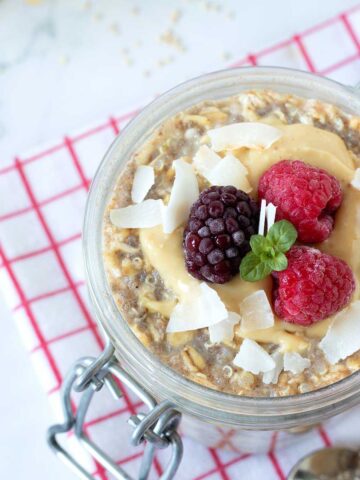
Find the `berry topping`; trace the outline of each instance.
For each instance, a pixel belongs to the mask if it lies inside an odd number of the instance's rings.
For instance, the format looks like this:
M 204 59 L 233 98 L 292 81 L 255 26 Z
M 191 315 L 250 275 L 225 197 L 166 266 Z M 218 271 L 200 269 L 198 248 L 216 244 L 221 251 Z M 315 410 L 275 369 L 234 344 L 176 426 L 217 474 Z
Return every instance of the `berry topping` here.
M 281 318 L 288 322 L 306 326 L 310 325 L 326 318 L 336 313 L 347 305 L 355 288 L 355 282 L 351 269 L 344 261 L 336 257 L 323 253 L 316 249 L 305 246 L 295 246 L 287 253 L 288 269 L 278 272 L 273 272 L 274 284 L 273 296 L 275 313 Z
M 225 283 L 238 273 L 241 260 L 250 250 L 249 239 L 257 230 L 259 215 L 259 209 L 257 203 L 244 192 L 232 186 L 212 186 L 201 193 L 199 199 L 193 204 L 184 233 L 184 245 L 186 267 L 189 273 L 196 278 L 214 283 Z
M 290 221 L 296 228 L 298 232 L 298 240 L 307 243 L 321 242 L 328 238 L 332 230 L 334 222 L 333 215 L 340 205 L 342 200 L 342 191 L 339 181 L 334 177 L 323 170 L 298 161 L 283 160 L 270 168 L 260 177 L 258 192 L 260 198 L 272 203 L 277 207 L 276 216 L 278 220 L 285 219 Z

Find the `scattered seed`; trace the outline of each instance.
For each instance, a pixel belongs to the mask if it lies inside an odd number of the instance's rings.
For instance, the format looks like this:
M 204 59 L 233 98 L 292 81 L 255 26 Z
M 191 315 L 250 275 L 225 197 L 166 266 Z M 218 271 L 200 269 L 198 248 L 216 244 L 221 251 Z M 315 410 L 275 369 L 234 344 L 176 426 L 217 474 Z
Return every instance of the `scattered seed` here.
M 109 25 L 109 30 L 115 34 L 120 34 L 120 29 L 118 24 L 114 23 L 113 23 Z
M 225 377 L 226 378 L 230 378 L 233 374 L 233 368 L 231 366 L 227 365 L 226 364 L 223 368 L 223 373 Z
M 156 282 L 155 277 L 154 279 L 153 275 L 149 274 L 150 275 L 147 275 L 145 279 L 145 283 L 149 285 L 154 285 Z
M 134 266 L 136 269 L 140 269 L 141 268 L 143 264 L 143 260 L 139 257 L 134 257 L 132 260 L 132 262 Z
M 185 47 L 181 38 L 177 35 L 170 29 L 160 35 L 159 40 L 160 42 L 175 48 L 180 51 L 186 51 L 186 47 Z
M 179 21 L 182 15 L 182 14 L 181 10 L 178 9 L 171 12 L 170 17 L 171 22 L 176 23 Z

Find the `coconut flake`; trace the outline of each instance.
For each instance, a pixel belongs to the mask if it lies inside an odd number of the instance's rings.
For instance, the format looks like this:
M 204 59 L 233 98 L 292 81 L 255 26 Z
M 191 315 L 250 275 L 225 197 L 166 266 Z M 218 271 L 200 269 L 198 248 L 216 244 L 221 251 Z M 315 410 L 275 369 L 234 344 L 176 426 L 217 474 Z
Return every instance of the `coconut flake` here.
M 206 145 L 202 145 L 198 150 L 193 159 L 193 164 L 196 170 L 200 173 L 206 178 L 213 168 L 214 169 L 220 162 L 222 158 L 218 155 Z
M 209 172 L 208 172 L 206 177 L 212 185 L 231 185 L 247 193 L 251 191 L 252 189 L 247 177 L 248 171 L 244 165 L 235 156 L 229 153 Z
M 188 217 L 191 206 L 197 199 L 199 195 L 199 189 L 197 179 L 192 166 L 181 159 L 179 159 L 172 162 L 175 170 L 175 180 L 172 188 L 168 205 L 163 207 L 162 212 L 163 231 L 167 234 L 171 233 L 178 227 L 185 222 Z
M 265 226 L 266 208 L 266 201 L 267 200 L 263 199 L 261 201 L 261 206 L 259 220 L 258 234 L 260 235 L 264 235 L 265 231 Z
M 269 203 L 266 208 L 266 214 L 267 232 L 268 232 L 275 222 L 276 212 L 277 207 L 271 203 Z
M 110 212 L 110 219 L 113 224 L 121 228 L 150 228 L 155 226 L 161 224 L 161 214 L 163 206 L 162 200 L 155 200 L 149 199 L 137 204 L 128 206 L 123 208 L 113 209 Z
M 303 372 L 305 369 L 309 367 L 311 363 L 309 359 L 302 357 L 299 353 L 295 352 L 286 352 L 284 355 L 284 370 L 289 371 L 294 374 L 298 374 Z
M 154 183 L 155 180 L 154 169 L 150 166 L 143 165 L 138 167 L 135 173 L 132 187 L 131 196 L 133 202 L 138 203 L 142 202 L 145 198 L 150 189 Z
M 337 314 L 333 320 L 325 336 L 322 340 L 319 345 L 328 361 L 332 364 L 335 364 L 339 361 L 348 357 L 360 349 L 360 301 L 355 301 L 346 309 Z
M 169 333 L 180 332 L 195 330 L 202 327 L 200 323 L 201 315 L 200 306 L 200 302 L 179 302 L 172 311 L 170 317 L 167 327 L 166 331 Z
M 263 374 L 263 383 L 266 384 L 276 384 L 278 383 L 278 379 L 280 374 L 283 369 L 284 363 L 283 354 L 278 351 L 275 351 L 271 356 L 275 363 L 275 368 Z
M 252 148 L 267 148 L 269 147 L 282 136 L 282 132 L 277 128 L 266 124 L 254 122 L 244 122 L 240 123 L 236 123 L 209 130 L 207 133 L 211 140 L 212 147 L 215 151 L 219 151 L 235 149 L 243 147 Z
M 224 320 L 229 316 L 225 306 L 216 291 L 203 282 L 200 286 L 198 294 L 193 296 L 191 300 L 177 303 L 170 316 L 166 331 L 170 333 L 195 330 L 211 326 Z
M 240 310 L 242 318 L 241 329 L 244 332 L 270 328 L 274 325 L 274 316 L 267 296 L 264 290 L 259 290 L 244 298 L 240 305 Z
M 268 372 L 275 368 L 275 362 L 271 356 L 259 345 L 255 341 L 246 338 L 241 345 L 239 351 L 235 357 L 233 363 L 244 370 L 256 374 Z
M 228 317 L 225 319 L 213 325 L 209 326 L 209 338 L 211 343 L 219 343 L 225 341 L 231 341 L 234 336 L 234 326 L 240 322 L 241 318 L 237 313 L 233 312 L 228 312 Z
M 355 171 L 353 178 L 351 182 L 351 185 L 355 188 L 359 190 L 360 190 L 360 168 L 357 168 Z
M 210 287 L 203 281 L 200 285 L 200 289 L 201 293 L 200 300 L 202 303 L 202 312 L 203 316 L 207 318 L 208 326 L 215 324 L 227 318 L 228 314 L 227 310 L 224 304 L 221 300 L 218 294 L 214 289 Z

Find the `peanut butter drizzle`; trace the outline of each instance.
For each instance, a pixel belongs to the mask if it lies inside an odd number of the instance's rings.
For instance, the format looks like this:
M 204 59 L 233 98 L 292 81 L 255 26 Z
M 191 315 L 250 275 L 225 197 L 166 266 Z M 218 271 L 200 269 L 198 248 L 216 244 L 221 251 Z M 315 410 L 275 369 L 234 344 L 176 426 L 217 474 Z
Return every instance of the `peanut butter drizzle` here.
M 357 280 L 357 287 L 354 297 L 359 298 L 360 250 L 360 213 L 358 208 L 360 197 L 360 192 L 349 185 L 355 169 L 353 161 L 342 140 L 335 134 L 307 125 L 297 124 L 286 126 L 275 125 L 283 131 L 283 136 L 267 150 L 240 149 L 233 153 L 248 168 L 248 177 L 255 193 L 261 175 L 272 165 L 283 159 L 301 160 L 317 167 L 325 169 L 340 181 L 344 192 L 344 201 L 336 215 L 335 227 L 330 238 L 317 247 L 323 251 L 340 257 L 350 265 Z M 189 299 L 197 295 L 200 282 L 188 274 L 185 267 L 182 246 L 182 228 L 169 235 L 164 234 L 161 226 L 152 228 L 140 230 L 140 239 L 145 258 L 160 274 L 167 288 L 171 289 L 180 301 Z M 275 324 L 272 328 L 243 333 L 238 326 L 235 331 L 237 336 L 243 338 L 250 338 L 261 343 L 278 343 L 283 351 L 304 351 L 308 346 L 309 338 L 321 338 L 326 334 L 331 317 L 308 328 L 287 323 L 276 319 Z M 270 299 L 272 284 L 271 277 L 252 283 L 244 281 L 238 276 L 223 285 L 211 285 L 217 292 L 229 311 L 241 313 L 239 306 L 243 298 L 258 290 L 264 289 Z

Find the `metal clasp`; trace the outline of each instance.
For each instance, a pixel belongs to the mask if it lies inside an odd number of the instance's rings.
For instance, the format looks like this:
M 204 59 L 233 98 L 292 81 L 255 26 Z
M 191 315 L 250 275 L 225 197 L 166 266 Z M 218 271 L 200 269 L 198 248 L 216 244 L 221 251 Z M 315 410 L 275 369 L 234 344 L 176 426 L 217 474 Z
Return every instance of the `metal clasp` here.
M 95 393 L 106 386 L 117 399 L 123 395 L 117 384 L 117 379 L 135 394 L 148 407 L 148 412 L 132 415 L 128 422 L 134 429 L 131 438 L 131 443 L 136 446 L 146 441 L 146 444 L 138 478 L 138 480 L 144 480 L 148 478 L 156 449 L 171 446 L 172 452 L 171 457 L 160 480 L 169 480 L 173 478 L 181 462 L 183 451 L 182 441 L 176 430 L 180 421 L 181 415 L 168 400 L 157 404 L 155 399 L 144 390 L 141 385 L 122 369 L 114 356 L 114 349 L 109 341 L 104 350 L 98 358 L 86 357 L 78 360 L 70 370 L 63 383 L 61 393 L 61 398 L 64 422 L 50 427 L 47 433 L 47 440 L 48 444 L 55 454 L 83 480 L 92 480 L 96 478 L 91 474 L 65 449 L 58 443 L 58 436 L 73 431 L 77 438 L 93 459 L 117 479 L 124 480 L 134 480 L 108 456 L 108 455 L 89 439 L 84 430 L 84 423 L 89 406 Z M 76 413 L 71 402 L 71 391 L 81 392 L 82 394 Z

